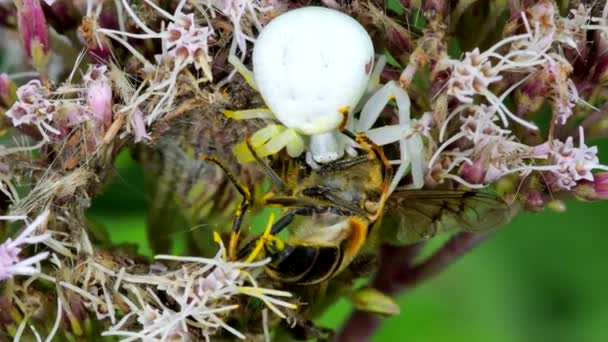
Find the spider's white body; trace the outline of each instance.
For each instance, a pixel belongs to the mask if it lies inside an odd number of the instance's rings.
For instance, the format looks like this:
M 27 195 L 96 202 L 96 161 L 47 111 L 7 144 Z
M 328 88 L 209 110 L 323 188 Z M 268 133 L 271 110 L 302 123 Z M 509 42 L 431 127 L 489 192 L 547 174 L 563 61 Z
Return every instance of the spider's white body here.
M 364 94 L 370 77 L 374 56 L 374 49 L 371 39 L 365 29 L 352 17 L 337 11 L 320 7 L 306 7 L 285 13 L 268 24 L 257 38 L 253 53 L 253 63 L 254 77 L 259 90 L 269 108 L 284 126 L 295 129 L 299 133 L 310 136 L 336 130 L 344 118 L 340 111 L 347 107 L 352 110 Z
M 355 132 L 365 132 L 371 140 L 380 145 L 399 142 L 401 155 L 391 190 L 396 186 L 403 175 L 411 167 L 415 187 L 422 187 L 422 145 L 419 135 L 411 131 L 410 112 L 410 101 L 407 93 L 394 82 L 389 82 L 378 89 L 379 76 L 385 64 L 382 57 L 373 69 L 374 53 L 372 41 L 365 29 L 353 18 L 336 10 L 320 7 L 305 7 L 286 12 L 267 24 L 257 39 L 253 53 L 254 74 L 248 70 L 235 55 L 230 55 L 229 61 L 253 88 L 260 92 L 268 108 L 224 112 L 226 116 L 236 119 L 264 118 L 277 120 L 282 125 L 269 125 L 253 134 L 250 141 L 253 148 L 260 157 L 276 153 L 285 148 L 290 156 L 298 156 L 305 151 L 307 162 L 316 168 L 316 163 L 329 163 L 342 157 L 346 151 L 354 155 L 356 143 L 349 139 L 339 131 L 341 124 L 348 118 L 347 128 Z M 397 102 L 399 125 L 372 128 L 386 105 L 392 98 Z M 240 144 L 234 149 L 241 163 L 254 159 L 245 144 Z M 361 109 L 358 119 L 354 116 L 356 109 Z M 363 98 L 368 98 L 363 107 L 360 102 Z

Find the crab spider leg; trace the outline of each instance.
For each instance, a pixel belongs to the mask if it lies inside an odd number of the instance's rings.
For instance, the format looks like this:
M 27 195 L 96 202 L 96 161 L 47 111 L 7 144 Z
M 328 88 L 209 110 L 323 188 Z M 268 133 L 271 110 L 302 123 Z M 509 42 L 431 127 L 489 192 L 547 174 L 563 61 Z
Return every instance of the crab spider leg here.
M 225 110 L 224 115 L 228 118 L 236 120 L 259 119 L 275 119 L 275 115 L 267 108 L 255 108 L 257 109 L 241 110 L 234 111 L 232 110 Z
M 249 138 L 248 137 L 245 141 L 246 146 L 251 154 L 255 160 L 263 169 L 266 173 L 271 179 L 271 181 L 283 192 L 287 190 L 287 186 L 278 174 L 265 162 L 261 158 L 254 149 Z
M 391 194 L 398 185 L 401 179 L 410 168 L 413 181 L 409 187 L 415 189 L 423 188 L 422 187 L 424 183 L 422 165 L 422 155 L 423 145 L 422 140 L 419 134 L 415 134 L 409 138 L 400 141 L 400 162 L 389 187 L 388 193 Z
M 274 136 L 263 145 L 257 149 L 258 154 L 262 157 L 274 154 L 278 152 L 285 147 L 289 156 L 292 157 L 296 157 L 300 155 L 304 150 L 304 142 L 300 135 L 299 135 L 292 129 L 287 128 L 280 133 Z
M 410 120 L 410 101 L 409 97 L 405 91 L 397 85 L 394 81 L 390 81 L 383 86 L 375 93 L 370 98 L 363 107 L 356 129 L 357 132 L 364 132 L 369 130 L 377 120 L 380 115 L 390 100 L 394 99 L 397 103 L 399 123 L 402 124 L 409 124 Z
M 255 81 L 253 72 L 248 69 L 236 55 L 230 54 L 228 58 L 228 62 L 235 67 L 236 71 L 243 77 L 247 84 L 251 86 L 254 90 L 259 91 L 259 90 Z
M 204 155 L 199 157 L 199 159 L 211 162 L 219 166 L 236 188 L 243 198 L 240 205 L 235 214 L 235 219 L 234 219 L 230 237 L 228 254 L 231 260 L 237 260 L 237 255 L 238 241 L 241 229 L 242 222 L 245 214 L 252 202 L 251 194 L 248 188 L 241 184 L 237 179 L 227 168 L 221 161 L 214 157 Z
M 367 86 L 367 91 L 370 92 L 374 91 L 380 84 L 380 80 L 381 74 L 383 70 L 386 65 L 386 57 L 382 54 L 378 59 L 374 68 L 370 76 L 370 79 Z

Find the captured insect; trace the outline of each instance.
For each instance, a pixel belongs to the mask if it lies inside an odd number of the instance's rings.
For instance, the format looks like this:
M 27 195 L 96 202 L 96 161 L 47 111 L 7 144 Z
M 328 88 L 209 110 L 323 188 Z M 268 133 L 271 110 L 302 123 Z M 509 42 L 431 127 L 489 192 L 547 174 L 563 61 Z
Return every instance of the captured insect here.
M 507 222 L 511 218 L 509 206 L 497 196 L 485 192 L 452 190 L 407 190 L 398 188 L 390 194 L 389 188 L 393 175 L 392 169 L 382 149 L 363 134 L 356 135 L 344 130 L 365 153 L 358 156 L 348 157 L 314 169 L 300 159 L 290 159 L 289 167 L 283 168 L 280 175 L 257 155 L 250 143 L 246 141 L 251 153 L 273 182 L 275 190 L 262 198 L 263 205 L 284 208 L 284 214 L 276 222 L 269 224 L 264 233 L 239 249 L 239 239 L 242 220 L 246 210 L 252 201 L 249 191 L 238 182 L 233 175 L 228 175 L 244 198 L 235 218 L 230 238 L 229 251 L 232 258 L 251 260 L 264 256 L 272 259 L 265 268 L 268 275 L 279 282 L 301 285 L 310 285 L 322 283 L 331 279 L 349 266 L 360 254 L 368 242 L 383 238 L 382 234 L 391 234 L 397 237 L 399 243 L 407 244 L 428 239 L 438 233 L 454 230 L 483 231 Z M 276 236 L 288 226 L 290 233 L 286 240 Z M 202 157 L 214 162 L 227 171 L 217 159 Z M 297 217 L 307 218 L 298 224 L 294 221 Z
M 305 151 L 306 162 L 313 167 L 341 159 L 346 154 L 356 156 L 357 143 L 341 132 L 345 128 L 356 133 L 365 133 L 377 146 L 399 142 L 401 152 L 396 173 L 398 180 L 411 168 L 415 187 L 422 187 L 422 144 L 418 134 L 411 134 L 410 101 L 407 93 L 393 81 L 380 86 L 380 74 L 385 64 L 385 59 L 381 57 L 374 68 L 374 50 L 371 38 L 363 26 L 353 18 L 339 11 L 321 7 L 304 7 L 288 11 L 267 24 L 256 40 L 252 55 L 253 73 L 234 55 L 230 55 L 229 60 L 252 88 L 258 90 L 268 108 L 262 108 L 225 112 L 226 116 L 233 119 L 269 119 L 275 121 L 252 135 L 250 142 L 253 149 L 261 157 L 274 154 L 285 148 L 289 156 L 298 157 Z M 390 100 L 396 100 L 399 124 L 372 128 Z M 255 160 L 243 142 L 235 147 L 235 153 L 241 163 Z M 397 180 L 390 187 L 396 187 Z

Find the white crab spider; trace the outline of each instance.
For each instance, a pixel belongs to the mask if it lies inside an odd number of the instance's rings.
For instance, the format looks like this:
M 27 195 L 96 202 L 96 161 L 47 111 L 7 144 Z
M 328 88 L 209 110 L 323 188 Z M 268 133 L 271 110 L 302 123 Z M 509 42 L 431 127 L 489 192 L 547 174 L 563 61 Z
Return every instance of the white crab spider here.
M 391 189 L 392 190 L 411 165 L 415 188 L 422 185 L 421 139 L 417 134 L 410 134 L 410 101 L 407 93 L 393 82 L 389 82 L 376 91 L 363 106 L 358 120 L 354 119 L 354 114 L 366 92 L 376 90 L 384 61 L 381 57 L 372 73 L 374 50 L 370 35 L 355 19 L 338 11 L 321 7 L 305 7 L 287 12 L 272 21 L 263 29 L 255 43 L 252 59 L 255 74 L 248 70 L 234 54 L 229 57 L 229 61 L 253 88 L 259 91 L 268 108 L 253 109 L 241 111 L 225 111 L 226 116 L 235 119 L 249 119 L 253 118 L 274 119 L 281 123 L 268 125 L 252 135 L 250 142 L 257 154 L 263 156 L 274 154 L 285 148 L 290 156 L 295 157 L 306 151 L 306 161 L 314 167 L 319 163 L 328 163 L 341 158 L 346 153 L 355 154 L 356 143 L 340 133 L 341 124 L 347 123 L 347 128 L 356 132 L 364 132 L 379 146 L 399 141 L 401 153 L 399 164 Z M 371 129 L 390 99 L 396 99 L 400 124 Z M 241 162 L 253 161 L 253 157 L 244 144 L 239 144 L 234 151 Z

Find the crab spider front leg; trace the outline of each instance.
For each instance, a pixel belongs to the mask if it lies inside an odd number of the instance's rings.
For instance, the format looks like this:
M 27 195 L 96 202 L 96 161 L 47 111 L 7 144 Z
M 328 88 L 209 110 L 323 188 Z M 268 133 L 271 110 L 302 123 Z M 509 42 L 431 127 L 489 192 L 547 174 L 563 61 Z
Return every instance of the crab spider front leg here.
M 253 88 L 254 90 L 259 91 L 258 87 L 255 81 L 253 72 L 248 69 L 236 55 L 231 53 L 228 58 L 228 62 L 235 67 L 236 71 L 243 77 L 247 84 Z
M 259 130 L 252 135 L 250 139 L 251 146 L 259 157 L 265 157 L 279 152 L 281 149 L 286 148 L 288 155 L 295 157 L 300 155 L 304 150 L 304 142 L 301 136 L 292 129 L 286 128 L 281 125 L 271 124 Z M 249 149 L 246 142 L 241 142 L 235 146 L 233 151 L 240 163 L 246 163 L 255 161 L 255 158 Z
M 423 186 L 422 157 L 422 141 L 419 135 L 411 129 L 410 109 L 411 103 L 408 94 L 393 81 L 390 81 L 371 96 L 362 109 L 359 120 L 356 125 L 356 132 L 365 132 L 368 137 L 375 143 L 381 146 L 399 141 L 400 157 L 399 166 L 389 187 L 389 193 L 393 191 L 396 187 L 409 168 L 411 168 L 413 183 L 412 187 L 419 188 Z M 397 104 L 399 124 L 372 129 L 372 127 L 390 100 L 395 100 Z
M 304 143 L 302 137 L 293 130 L 279 125 L 269 125 L 256 132 L 251 138 L 252 146 L 260 157 L 264 157 L 276 153 L 285 147 L 290 156 L 298 156 L 304 151 Z M 228 110 L 224 111 L 224 115 L 229 118 L 237 120 L 256 119 L 276 119 L 275 115 L 267 107 L 247 110 L 235 111 Z M 235 54 L 228 57 L 229 63 L 233 65 L 237 71 L 253 89 L 258 90 L 253 74 L 238 58 Z M 251 162 L 255 160 L 244 141 L 233 148 L 238 160 L 241 163 Z

